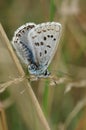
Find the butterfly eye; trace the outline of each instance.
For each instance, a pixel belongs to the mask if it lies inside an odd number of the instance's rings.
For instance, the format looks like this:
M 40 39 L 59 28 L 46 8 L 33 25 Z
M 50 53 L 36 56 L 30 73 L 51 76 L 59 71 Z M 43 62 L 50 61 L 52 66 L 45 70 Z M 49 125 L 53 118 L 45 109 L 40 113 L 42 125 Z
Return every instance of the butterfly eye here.
M 36 66 L 34 64 L 30 64 L 32 65 L 28 66 L 29 70 L 36 70 Z

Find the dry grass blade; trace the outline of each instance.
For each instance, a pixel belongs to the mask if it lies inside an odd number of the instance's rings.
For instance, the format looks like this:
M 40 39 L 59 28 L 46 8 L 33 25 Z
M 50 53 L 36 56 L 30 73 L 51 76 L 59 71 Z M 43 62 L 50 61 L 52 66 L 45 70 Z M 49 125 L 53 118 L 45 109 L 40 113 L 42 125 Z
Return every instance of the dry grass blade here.
M 7 127 L 6 119 L 4 109 L 1 103 L 0 104 L 0 130 L 8 130 Z

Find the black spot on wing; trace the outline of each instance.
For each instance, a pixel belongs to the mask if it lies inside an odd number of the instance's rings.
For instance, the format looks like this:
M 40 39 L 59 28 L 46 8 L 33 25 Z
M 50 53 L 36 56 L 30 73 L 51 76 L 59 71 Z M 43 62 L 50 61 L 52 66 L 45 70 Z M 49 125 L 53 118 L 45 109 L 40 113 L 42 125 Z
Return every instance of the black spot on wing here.
M 53 38 L 53 35 L 51 35 L 51 38 Z
M 23 28 L 22 32 L 25 33 L 25 30 Z
M 42 42 L 39 43 L 42 45 L 44 45 L 44 43 Z
M 56 38 L 52 39 L 55 41 L 56 41 Z
M 28 30 L 32 29 L 32 28 L 36 26 L 33 25 L 29 25 L 25 28 Z
M 50 36 L 51 35 L 47 35 L 48 39 Z
M 56 37 L 55 39 L 53 35 L 47 35 L 48 38 L 53 38 L 54 41 L 56 41 Z
M 40 31 L 36 32 L 40 34 L 42 32 Z
M 43 51 L 46 53 L 44 54 L 47 54 L 47 50 Z
M 16 36 L 17 37 L 21 37 L 21 33 L 17 33 Z
M 34 45 L 39 46 L 39 43 L 37 42 L 34 43 L 36 44 Z
M 46 30 L 41 30 L 44 32 L 46 32 Z
M 44 40 L 46 40 L 46 37 L 44 37 Z
M 40 58 L 42 56 L 42 52 L 40 52 Z
M 32 38 L 34 39 L 34 38 L 38 36 L 36 35 L 35 34 Z
M 51 48 L 51 46 L 49 45 L 46 46 L 49 48 Z

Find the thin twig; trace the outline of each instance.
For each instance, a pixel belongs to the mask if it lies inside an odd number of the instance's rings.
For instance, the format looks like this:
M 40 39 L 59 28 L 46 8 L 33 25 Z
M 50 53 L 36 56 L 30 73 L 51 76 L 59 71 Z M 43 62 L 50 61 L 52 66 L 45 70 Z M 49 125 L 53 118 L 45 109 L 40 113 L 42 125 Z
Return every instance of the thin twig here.
M 71 82 L 66 85 L 65 93 L 69 92 L 73 87 L 79 88 L 82 87 L 86 87 L 86 80 L 80 80 L 76 82 Z
M 1 94 L 4 90 L 5 92 L 5 89 L 13 84 L 18 84 L 18 83 L 23 81 L 25 78 L 23 75 L 22 77 L 16 78 L 12 80 L 5 82 L 6 83 L 1 83 L 0 86 L 0 92 Z

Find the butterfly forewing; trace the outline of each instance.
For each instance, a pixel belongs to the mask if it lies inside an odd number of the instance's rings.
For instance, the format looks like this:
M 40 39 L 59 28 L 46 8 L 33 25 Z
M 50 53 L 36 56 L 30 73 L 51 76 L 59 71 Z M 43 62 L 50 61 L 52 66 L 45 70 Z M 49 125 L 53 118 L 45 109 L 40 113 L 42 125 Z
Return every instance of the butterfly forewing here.
M 36 64 L 40 66 L 44 66 L 48 67 L 48 66 L 50 63 L 56 51 L 56 49 L 58 45 L 59 40 L 61 32 L 61 24 L 54 22 L 50 22 L 52 23 L 46 22 L 48 23 L 44 23 L 37 25 L 32 29 L 30 31 L 28 34 L 28 40 L 33 46 L 33 52 L 34 50 L 33 56 L 34 54 Z
M 31 46 L 31 44 L 29 42 L 27 37 L 30 30 L 36 26 L 36 24 L 32 23 L 25 23 L 27 24 L 23 25 L 16 30 L 13 38 L 12 43 L 17 53 L 20 58 L 25 64 L 29 64 L 29 63 L 32 57 L 33 60 L 33 56 L 32 52 L 33 46 Z

